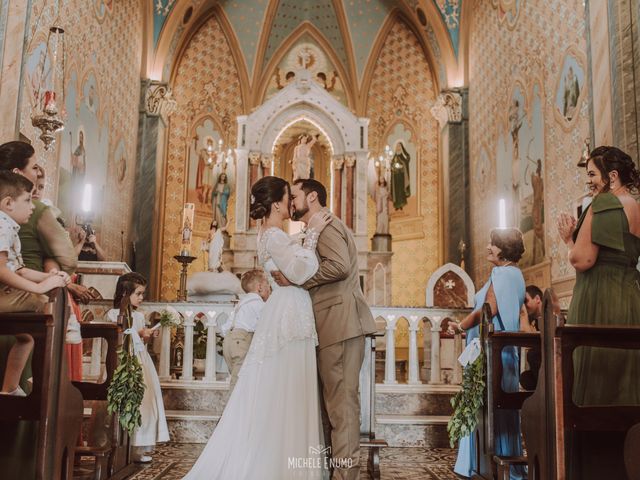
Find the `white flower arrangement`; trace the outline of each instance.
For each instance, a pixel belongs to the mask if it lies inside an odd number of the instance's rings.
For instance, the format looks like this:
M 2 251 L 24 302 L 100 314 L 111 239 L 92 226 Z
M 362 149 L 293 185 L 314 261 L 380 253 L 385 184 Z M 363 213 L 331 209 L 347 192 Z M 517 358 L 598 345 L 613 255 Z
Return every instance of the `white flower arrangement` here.
M 174 308 L 168 305 L 160 313 L 160 324 L 164 327 L 178 327 L 181 323 L 181 317 L 178 311 Z

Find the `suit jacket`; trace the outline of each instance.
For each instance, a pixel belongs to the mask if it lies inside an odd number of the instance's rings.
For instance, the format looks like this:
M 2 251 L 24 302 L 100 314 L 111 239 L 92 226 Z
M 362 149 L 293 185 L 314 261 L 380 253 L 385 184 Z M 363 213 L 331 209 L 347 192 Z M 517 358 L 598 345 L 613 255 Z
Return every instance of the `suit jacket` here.
M 317 253 L 320 265 L 316 274 L 302 286 L 309 291 L 312 300 L 320 349 L 348 339 L 376 332 L 375 322 L 361 289 L 359 280 L 358 253 L 353 235 L 340 219 L 334 218 L 321 233 L 317 245 Z

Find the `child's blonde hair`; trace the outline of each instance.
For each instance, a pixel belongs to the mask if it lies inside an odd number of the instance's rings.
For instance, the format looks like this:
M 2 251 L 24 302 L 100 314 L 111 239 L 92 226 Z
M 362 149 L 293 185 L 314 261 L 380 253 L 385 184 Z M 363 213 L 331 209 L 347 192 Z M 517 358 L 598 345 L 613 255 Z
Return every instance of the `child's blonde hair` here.
M 265 276 L 264 270 L 259 269 L 255 269 L 245 272 L 241 277 L 241 286 L 245 293 L 249 293 L 257 289 L 258 284 Z

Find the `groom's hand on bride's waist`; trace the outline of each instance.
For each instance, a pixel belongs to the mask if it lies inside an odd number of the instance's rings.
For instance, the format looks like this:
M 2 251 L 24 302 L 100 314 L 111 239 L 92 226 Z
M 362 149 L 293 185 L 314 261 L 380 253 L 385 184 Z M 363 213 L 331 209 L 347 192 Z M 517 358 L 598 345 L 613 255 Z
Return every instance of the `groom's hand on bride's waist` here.
M 292 284 L 284 275 L 281 271 L 277 270 L 272 270 L 270 273 L 271 275 L 278 285 L 283 287 L 286 286 L 291 286 Z

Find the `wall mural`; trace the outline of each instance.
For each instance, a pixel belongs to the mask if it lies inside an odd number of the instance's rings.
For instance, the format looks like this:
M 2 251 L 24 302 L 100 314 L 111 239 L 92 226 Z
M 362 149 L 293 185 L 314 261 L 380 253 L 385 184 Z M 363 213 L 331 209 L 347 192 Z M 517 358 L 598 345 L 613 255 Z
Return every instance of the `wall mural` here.
M 561 70 L 559 73 L 555 95 L 555 109 L 556 117 L 565 129 L 571 127 L 573 123 L 572 119 L 577 118 L 584 90 L 585 80 L 585 73 L 582 64 L 571 51 L 566 53 L 563 61 Z
M 67 83 L 65 105 L 67 116 L 65 128 L 58 147 L 59 161 L 59 184 L 57 205 L 63 211 L 63 216 L 69 225 L 83 221 L 81 207 L 84 191 L 87 185 L 91 185 L 91 220 L 93 225 L 99 228 L 102 220 L 105 188 L 107 183 L 109 148 L 108 122 L 101 118 L 101 102 L 94 73 L 86 73 L 80 89 L 77 73 L 73 71 Z
M 348 103 L 343 83 L 334 64 L 310 35 L 304 35 L 300 40 L 296 42 L 280 61 L 269 81 L 265 96 L 265 100 L 271 97 L 295 79 L 295 71 L 301 68 L 305 68 L 311 71 L 312 78 L 342 103 L 346 106 Z
M 517 226 L 523 233 L 526 251 L 520 263 L 521 268 L 534 265 L 545 259 L 544 212 L 544 161 L 545 157 L 544 138 L 544 122 L 540 86 L 535 82 L 528 95 L 521 82 L 516 82 L 513 87 L 508 110 L 507 131 L 503 131 L 498 139 L 497 152 L 497 170 L 498 196 L 505 199 L 509 207 L 507 222 L 509 226 Z

